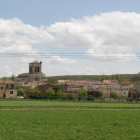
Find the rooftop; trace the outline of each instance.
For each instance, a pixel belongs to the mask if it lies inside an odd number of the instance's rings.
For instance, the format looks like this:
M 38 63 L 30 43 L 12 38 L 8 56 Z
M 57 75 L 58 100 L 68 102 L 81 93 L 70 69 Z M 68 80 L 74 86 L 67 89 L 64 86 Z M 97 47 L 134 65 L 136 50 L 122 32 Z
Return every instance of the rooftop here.
M 0 80 L 0 84 L 4 84 L 2 83 L 7 84 L 17 84 L 17 82 L 11 80 L 7 80 L 3 81 L 5 80 Z
M 34 62 L 30 62 L 29 64 L 40 64 L 40 62 L 36 61 L 32 61 Z

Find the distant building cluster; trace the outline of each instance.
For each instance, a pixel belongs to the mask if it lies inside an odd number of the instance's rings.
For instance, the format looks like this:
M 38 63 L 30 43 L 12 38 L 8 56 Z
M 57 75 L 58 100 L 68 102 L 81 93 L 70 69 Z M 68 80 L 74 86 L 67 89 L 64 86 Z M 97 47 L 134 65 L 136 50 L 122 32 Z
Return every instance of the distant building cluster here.
M 140 91 L 140 88 L 129 81 L 123 81 L 120 83 L 118 83 L 118 80 L 103 80 L 102 82 L 98 81 L 78 80 L 58 80 L 58 83 L 62 85 L 63 85 L 65 94 L 66 93 L 70 93 L 74 95 L 78 95 L 77 94 L 80 89 L 84 89 L 88 92 L 94 91 L 98 91 L 102 93 L 105 97 L 107 95 L 109 96 L 111 92 L 115 92 L 116 93 L 121 97 L 128 97 L 130 92 L 132 96 L 134 94 L 135 94 Z M 26 73 L 19 74 L 17 78 L 12 81 L 13 80 L 4 80 L 6 79 L 0 80 L 0 98 L 17 98 L 17 84 L 23 89 L 29 86 L 30 86 L 33 88 L 37 87 L 39 90 L 41 94 L 45 94 L 47 89 L 50 87 L 52 87 L 56 93 L 59 88 L 56 86 L 49 83 L 47 79 L 43 79 L 42 76 L 42 62 L 35 61 L 30 63 L 29 64 L 29 71 L 30 72 Z M 26 99 L 27 98 L 32 95 L 32 96 L 36 96 L 36 93 L 31 93 L 29 91 L 26 95 Z

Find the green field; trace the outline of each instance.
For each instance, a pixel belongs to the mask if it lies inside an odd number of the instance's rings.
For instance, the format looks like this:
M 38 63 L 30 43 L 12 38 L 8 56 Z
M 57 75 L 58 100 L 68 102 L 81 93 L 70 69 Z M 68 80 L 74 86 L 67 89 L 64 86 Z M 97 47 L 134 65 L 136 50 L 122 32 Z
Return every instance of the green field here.
M 94 140 L 140 140 L 140 111 L 125 111 L 117 110 L 119 111 L 99 110 L 44 110 L 0 110 L 0 140 L 78 140 L 76 139 L 85 140 L 89 139 Z
M 89 139 L 94 140 L 140 140 L 140 103 L 125 103 L 117 102 L 119 103 L 111 102 L 99 102 L 77 101 L 60 101 L 38 100 L 9 100 L 4 100 L 0 99 L 0 140 L 77 140 L 77 139 L 81 140 L 85 140 Z M 103 109 L 114 109 L 112 110 L 102 110 Z M 95 110 L 100 108 L 101 110 Z M 133 110 L 137 108 L 139 110 Z M 94 110 L 89 110 L 93 108 Z M 120 110 L 113 110 L 118 109 Z M 124 110 L 129 109 L 131 110 Z
M 0 108 L 33 108 L 37 107 L 44 108 L 83 108 L 87 109 L 85 108 L 94 109 L 104 109 L 102 108 L 107 109 L 140 109 L 140 103 L 129 103 L 125 102 L 127 103 L 119 102 L 118 103 L 112 102 L 97 102 L 81 101 L 57 101 L 41 100 L 21 100 L 17 101 L 11 100 L 7 101 L 9 100 L 0 100 Z

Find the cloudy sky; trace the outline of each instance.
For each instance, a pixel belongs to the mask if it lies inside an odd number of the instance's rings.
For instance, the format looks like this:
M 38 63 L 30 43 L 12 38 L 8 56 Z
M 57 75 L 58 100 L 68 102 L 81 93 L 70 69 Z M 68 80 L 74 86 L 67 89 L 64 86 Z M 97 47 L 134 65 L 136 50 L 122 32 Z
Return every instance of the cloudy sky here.
M 65 75 L 87 75 L 110 74 L 119 74 L 138 73 L 140 69 L 140 7 L 139 9 L 140 1 L 138 0 L 90 0 L 23 0 L 0 0 L 0 73 L 0 77 L 7 76 L 11 76 L 11 74 L 17 75 L 21 73 L 28 72 L 28 63 L 36 60 L 38 61 L 42 61 L 43 65 L 43 72 L 46 76 Z

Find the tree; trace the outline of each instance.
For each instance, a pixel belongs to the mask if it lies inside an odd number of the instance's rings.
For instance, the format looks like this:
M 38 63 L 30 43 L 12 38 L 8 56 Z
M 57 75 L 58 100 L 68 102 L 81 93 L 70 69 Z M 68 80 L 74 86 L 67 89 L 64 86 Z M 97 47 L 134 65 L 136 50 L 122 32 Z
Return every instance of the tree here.
M 57 79 L 53 77 L 49 77 L 47 82 L 51 84 L 56 85 L 58 84 L 58 80 Z
M 53 87 L 52 89 L 51 87 L 47 89 L 46 92 L 46 93 L 48 97 L 54 95 L 55 95 L 55 90 L 54 92 Z
M 57 96 L 60 96 L 58 97 L 63 98 L 63 92 L 60 88 L 57 92 Z
M 80 89 L 78 92 L 79 97 L 80 96 L 85 95 L 86 96 L 87 95 L 87 91 L 84 89 Z
M 12 81 L 13 80 L 15 79 L 15 75 L 13 73 L 11 76 Z
M 115 99 L 119 98 L 119 95 L 117 93 L 113 92 L 112 93 L 111 91 L 110 96 Z
M 46 77 L 45 73 L 42 73 L 42 78 L 45 78 Z
M 33 88 L 30 86 L 28 86 L 24 89 L 20 88 L 19 84 L 18 86 L 17 84 L 17 95 L 22 95 L 22 96 L 27 92 L 36 92 L 40 93 L 39 89 L 37 87 Z

